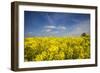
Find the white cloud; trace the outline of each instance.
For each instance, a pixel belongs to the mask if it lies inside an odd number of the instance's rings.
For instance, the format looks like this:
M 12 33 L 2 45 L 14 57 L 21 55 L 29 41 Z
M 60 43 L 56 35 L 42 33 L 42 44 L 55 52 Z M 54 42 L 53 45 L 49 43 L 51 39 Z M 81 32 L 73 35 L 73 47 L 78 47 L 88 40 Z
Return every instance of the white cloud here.
M 60 33 L 59 32 L 59 31 L 53 31 L 52 34 Z
M 50 24 L 55 24 L 55 22 L 51 19 L 53 18 L 49 18 L 51 17 L 47 14 L 47 18 Z
M 31 32 L 27 32 L 30 34 L 34 33 L 30 31 Z
M 55 29 L 57 27 L 53 25 L 46 25 L 48 26 L 44 26 L 44 28 L 49 29 Z
M 90 25 L 89 20 L 85 20 L 87 21 L 82 21 L 78 24 L 76 24 L 76 27 L 75 25 L 71 32 L 69 32 L 69 35 L 81 35 L 82 33 L 86 33 L 90 34 Z
M 49 26 L 44 26 L 45 29 L 51 29 L 62 30 L 66 30 L 66 27 L 64 26 L 60 26 L 48 25 Z
M 66 27 L 64 26 L 58 26 L 57 29 L 62 30 L 66 30 Z
M 45 29 L 46 32 L 51 32 L 53 30 L 51 29 Z
M 63 32 L 65 32 L 66 28 L 65 26 L 60 26 L 62 25 L 58 26 L 51 25 L 48 25 L 44 26 L 43 30 L 43 34 L 48 35 L 59 35 Z
M 59 36 L 63 35 L 70 36 L 78 36 L 82 34 L 82 33 L 86 33 L 90 34 L 90 21 L 89 20 L 86 20 L 78 22 L 78 24 L 76 24 L 70 27 L 68 27 L 61 25 L 47 25 L 43 27 L 43 31 L 44 29 L 43 33 L 46 35 L 55 35 Z

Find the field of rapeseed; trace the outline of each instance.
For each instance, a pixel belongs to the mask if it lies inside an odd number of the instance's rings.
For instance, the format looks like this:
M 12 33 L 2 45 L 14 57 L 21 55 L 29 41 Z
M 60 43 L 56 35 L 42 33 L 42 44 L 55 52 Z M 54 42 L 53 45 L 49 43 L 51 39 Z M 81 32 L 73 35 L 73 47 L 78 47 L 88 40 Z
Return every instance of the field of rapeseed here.
M 88 36 L 80 36 L 78 37 L 28 37 L 24 39 L 24 60 L 27 61 L 43 61 L 58 60 L 62 60 L 77 59 L 86 59 L 90 58 L 90 37 Z

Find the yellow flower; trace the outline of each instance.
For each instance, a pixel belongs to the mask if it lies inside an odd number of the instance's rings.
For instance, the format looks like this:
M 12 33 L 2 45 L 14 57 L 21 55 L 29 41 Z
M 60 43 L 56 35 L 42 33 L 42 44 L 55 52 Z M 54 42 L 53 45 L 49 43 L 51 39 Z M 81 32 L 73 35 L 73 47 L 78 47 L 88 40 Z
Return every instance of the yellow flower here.
M 52 45 L 51 45 L 49 49 L 50 52 L 54 51 L 52 52 L 54 52 L 59 50 L 58 46 Z

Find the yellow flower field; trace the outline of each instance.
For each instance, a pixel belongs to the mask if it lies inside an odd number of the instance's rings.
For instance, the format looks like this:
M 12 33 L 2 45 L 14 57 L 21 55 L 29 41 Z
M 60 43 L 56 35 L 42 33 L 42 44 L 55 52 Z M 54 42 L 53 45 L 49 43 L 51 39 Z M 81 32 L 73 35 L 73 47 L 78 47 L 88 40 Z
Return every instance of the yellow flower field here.
M 24 41 L 24 57 L 25 61 L 45 61 L 58 60 L 62 60 L 77 59 L 86 59 L 90 58 L 90 37 L 86 36 L 84 37 L 80 36 L 78 37 L 33 37 L 25 38 Z

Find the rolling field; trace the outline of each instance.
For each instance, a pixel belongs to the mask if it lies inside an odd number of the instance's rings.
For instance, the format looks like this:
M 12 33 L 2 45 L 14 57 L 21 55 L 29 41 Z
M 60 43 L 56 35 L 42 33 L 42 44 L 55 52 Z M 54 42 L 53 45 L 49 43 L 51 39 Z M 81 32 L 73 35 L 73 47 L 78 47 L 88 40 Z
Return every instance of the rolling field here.
M 77 59 L 86 59 L 90 58 L 90 37 L 86 36 L 82 37 L 84 36 L 72 37 L 67 37 L 63 36 L 65 37 L 28 37 L 24 39 L 24 61 L 47 61 L 58 60 L 62 60 Z

